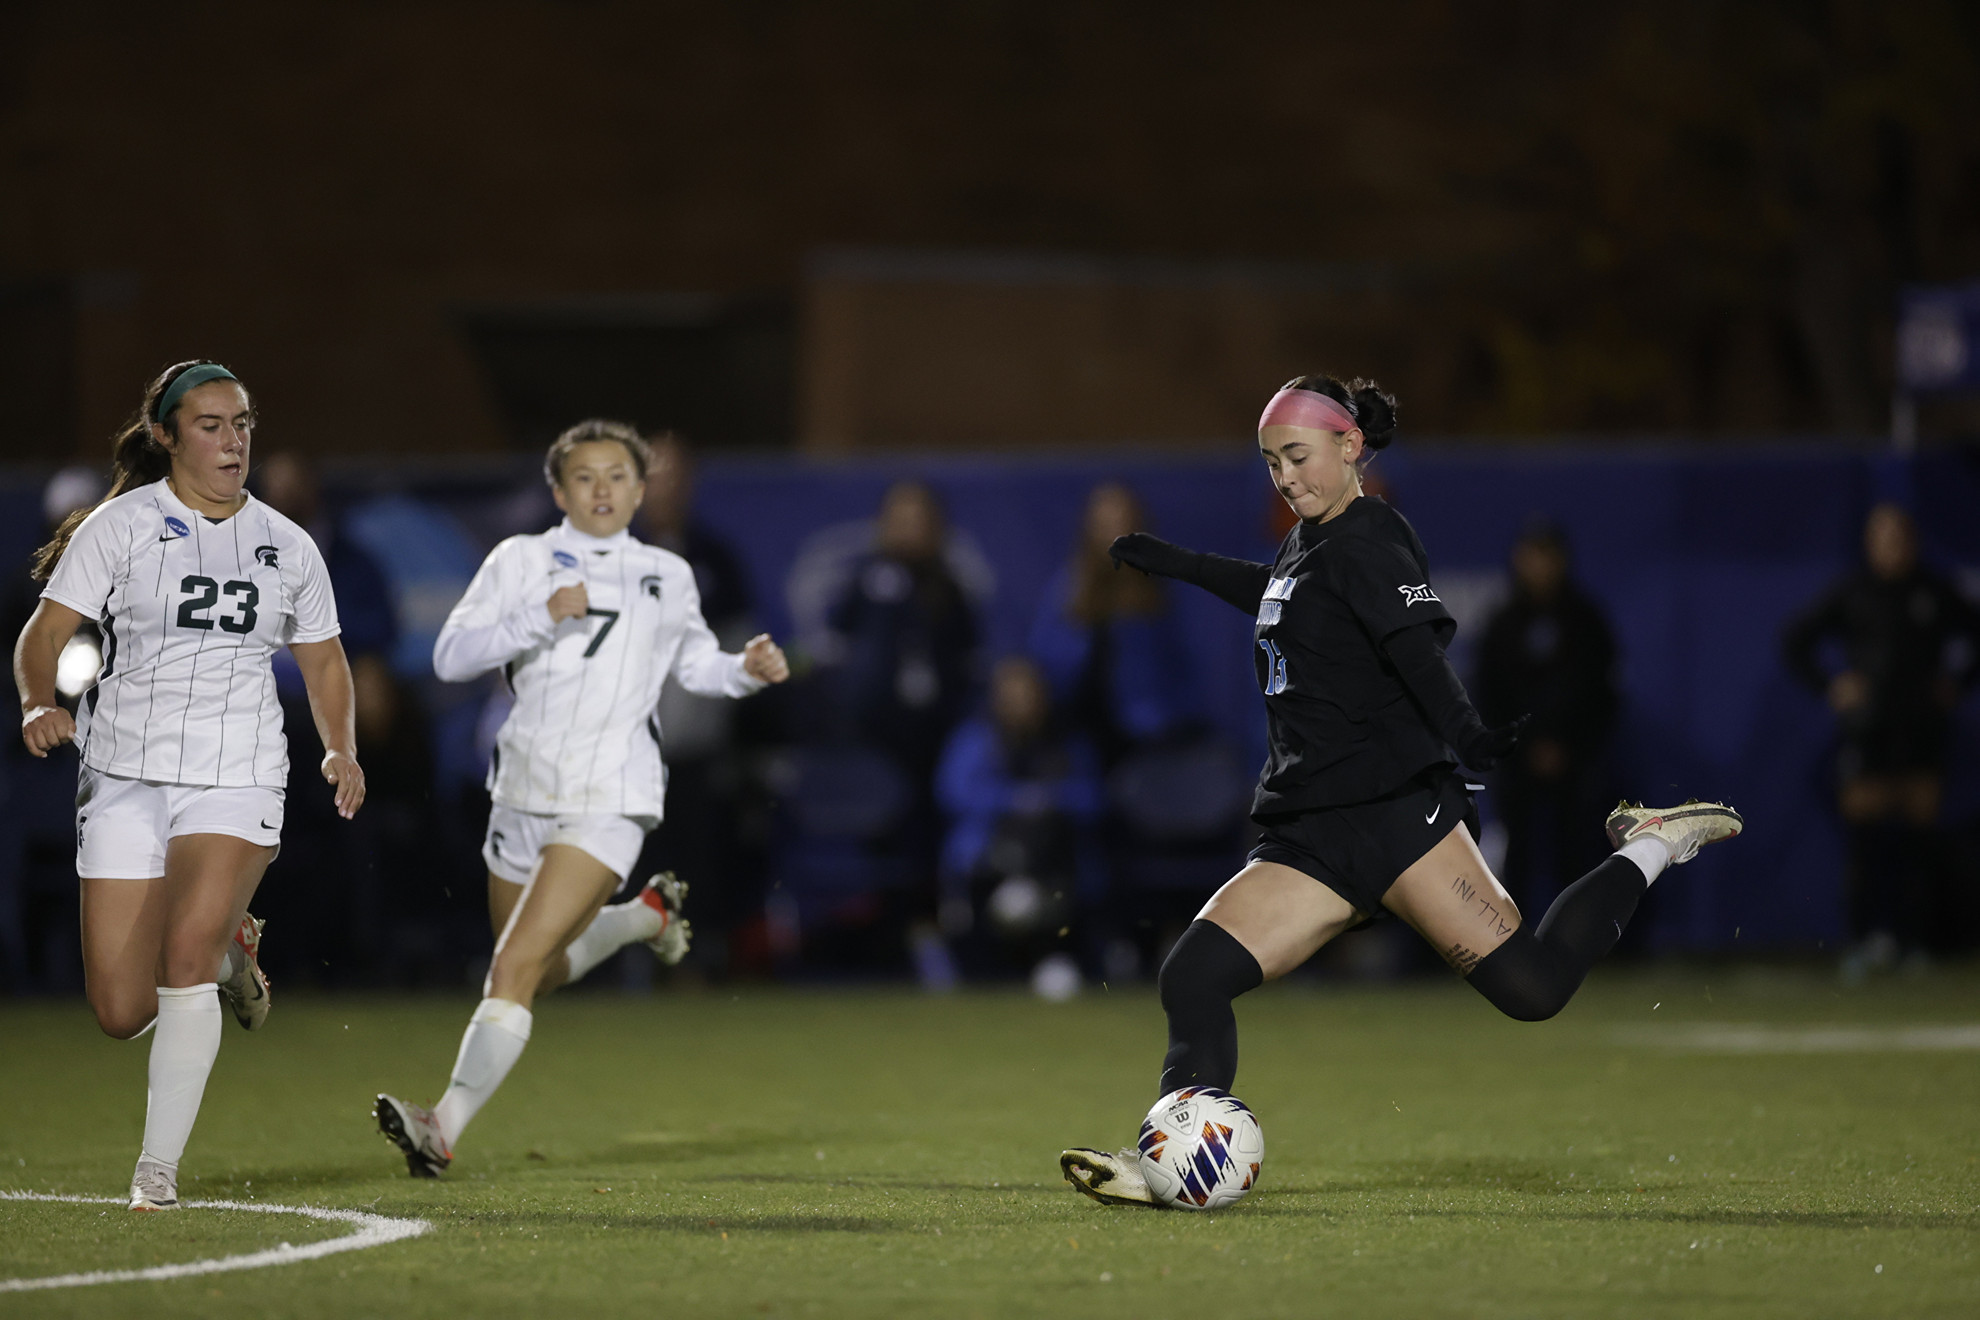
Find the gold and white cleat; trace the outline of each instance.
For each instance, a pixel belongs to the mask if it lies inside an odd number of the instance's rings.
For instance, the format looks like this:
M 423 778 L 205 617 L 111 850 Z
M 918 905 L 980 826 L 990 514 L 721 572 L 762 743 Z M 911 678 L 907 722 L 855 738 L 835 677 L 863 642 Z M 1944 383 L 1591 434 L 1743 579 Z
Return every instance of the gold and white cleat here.
M 1061 1166 L 1064 1177 L 1078 1191 L 1104 1204 L 1155 1207 L 1159 1205 L 1144 1177 L 1137 1152 L 1129 1147 L 1113 1153 L 1087 1148 L 1074 1148 L 1062 1151 Z
M 233 936 L 233 943 L 243 956 L 242 969 L 219 985 L 219 992 L 242 1027 L 252 1032 L 266 1021 L 272 1002 L 269 980 L 258 964 L 258 951 L 264 922 L 247 914 Z
M 681 914 L 688 888 L 687 884 L 670 871 L 654 874 L 637 898 L 662 916 L 663 925 L 658 933 L 643 941 L 666 966 L 678 965 L 688 952 L 691 935 L 690 925 Z
M 1622 800 L 1606 820 L 1606 832 L 1613 846 L 1618 848 L 1636 839 L 1653 836 L 1669 849 L 1671 865 L 1681 864 L 1692 859 L 1703 846 L 1736 837 L 1744 828 L 1743 816 L 1726 805 L 1693 799 L 1674 807 L 1654 809 Z

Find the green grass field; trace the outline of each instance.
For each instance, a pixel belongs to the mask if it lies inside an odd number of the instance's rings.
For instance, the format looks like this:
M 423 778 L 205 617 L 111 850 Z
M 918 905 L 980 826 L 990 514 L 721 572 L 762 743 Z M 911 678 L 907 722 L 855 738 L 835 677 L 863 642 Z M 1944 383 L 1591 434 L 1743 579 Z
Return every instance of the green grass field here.
M 1276 986 L 1240 1004 L 1246 1055 L 1238 1089 L 1263 1118 L 1268 1151 L 1262 1187 L 1240 1207 L 1213 1216 L 1103 1208 L 1076 1196 L 1057 1177 L 1061 1145 L 1124 1143 L 1150 1101 L 1163 1027 L 1151 992 L 1094 993 L 1065 1006 L 991 993 L 940 999 L 884 990 L 554 998 L 541 1005 L 529 1054 L 468 1135 L 447 1180 L 415 1183 L 367 1119 L 374 1089 L 430 1099 L 444 1080 L 470 1000 L 285 998 L 257 1037 L 230 1028 L 182 1174 L 181 1196 L 354 1208 L 433 1221 L 426 1237 L 271 1269 L 0 1296 L 0 1315 L 912 1315 L 1251 1316 L 1973 1316 L 1980 1308 L 1980 974 L 1965 969 L 1843 993 L 1813 971 L 1664 969 L 1600 972 L 1560 1020 L 1522 1027 L 1453 982 L 1382 989 Z M 0 1004 L 0 1190 L 121 1194 L 140 1133 L 146 1046 L 101 1039 L 81 1004 Z M 149 1266 L 341 1236 L 344 1227 L 216 1209 L 137 1217 L 116 1206 L 0 1202 L 0 1279 Z

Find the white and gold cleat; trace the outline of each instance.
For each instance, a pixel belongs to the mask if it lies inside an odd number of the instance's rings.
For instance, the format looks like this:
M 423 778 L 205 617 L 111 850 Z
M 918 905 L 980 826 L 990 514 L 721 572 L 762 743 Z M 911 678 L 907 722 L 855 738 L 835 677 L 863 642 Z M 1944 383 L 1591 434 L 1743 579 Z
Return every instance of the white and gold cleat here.
M 1735 837 L 1743 831 L 1744 821 L 1739 813 L 1726 805 L 1693 799 L 1670 808 L 1650 808 L 1622 800 L 1606 820 L 1606 831 L 1612 845 L 1618 848 L 1638 838 L 1653 837 L 1669 849 L 1671 865 L 1681 864 L 1692 859 L 1702 847 Z
M 1143 1174 L 1138 1153 L 1130 1147 L 1113 1153 L 1087 1148 L 1073 1148 L 1062 1151 L 1061 1166 L 1064 1177 L 1078 1191 L 1104 1204 L 1155 1207 L 1159 1205 Z
M 681 916 L 688 885 L 670 871 L 654 874 L 637 898 L 659 914 L 663 923 L 658 933 L 643 941 L 666 966 L 678 965 L 688 952 L 691 935 L 690 924 Z
M 258 951 L 264 922 L 247 914 L 233 936 L 233 944 L 240 955 L 241 969 L 220 983 L 219 992 L 242 1027 L 252 1032 L 266 1021 L 272 1001 L 269 980 L 258 964 Z
M 175 1210 L 180 1207 L 176 1191 L 176 1167 L 148 1157 L 141 1156 L 136 1166 L 131 1185 L 129 1210 L 143 1212 Z

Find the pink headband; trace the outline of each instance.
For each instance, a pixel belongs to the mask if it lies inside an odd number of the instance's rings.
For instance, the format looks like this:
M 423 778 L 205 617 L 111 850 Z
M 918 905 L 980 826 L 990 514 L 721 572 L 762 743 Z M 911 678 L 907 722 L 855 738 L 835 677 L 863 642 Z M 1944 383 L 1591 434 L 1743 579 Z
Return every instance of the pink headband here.
M 1258 424 L 1259 431 L 1271 425 L 1288 425 L 1344 433 L 1357 427 L 1358 423 L 1352 413 L 1331 397 L 1309 390 L 1298 388 L 1286 388 L 1275 394 L 1265 407 Z

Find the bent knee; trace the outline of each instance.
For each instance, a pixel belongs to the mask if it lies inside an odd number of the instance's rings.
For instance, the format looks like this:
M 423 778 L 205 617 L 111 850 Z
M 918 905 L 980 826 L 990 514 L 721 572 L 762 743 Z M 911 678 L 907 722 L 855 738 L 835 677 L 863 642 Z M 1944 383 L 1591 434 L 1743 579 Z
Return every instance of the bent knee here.
M 91 1006 L 100 1029 L 105 1035 L 117 1040 L 129 1040 L 141 1034 L 156 1018 L 156 1001 L 141 1002 L 125 1000 L 110 1003 L 101 1003 L 92 999 Z
M 1494 975 L 1504 969 L 1494 968 L 1489 971 L 1481 965 L 1467 979 L 1468 983 L 1505 1016 L 1521 1022 L 1537 1022 L 1552 1019 L 1565 1007 L 1578 987 L 1578 983 L 1566 983 L 1549 978 Z
M 1539 1022 L 1552 1019 L 1567 1005 L 1564 999 L 1557 1001 L 1538 1001 L 1506 1003 L 1495 1000 L 1491 1001 L 1505 1016 L 1521 1022 Z

